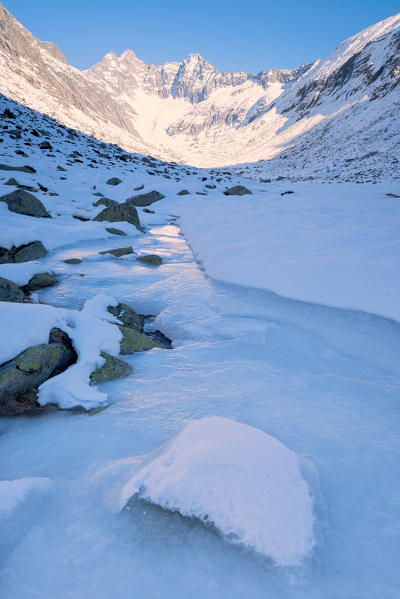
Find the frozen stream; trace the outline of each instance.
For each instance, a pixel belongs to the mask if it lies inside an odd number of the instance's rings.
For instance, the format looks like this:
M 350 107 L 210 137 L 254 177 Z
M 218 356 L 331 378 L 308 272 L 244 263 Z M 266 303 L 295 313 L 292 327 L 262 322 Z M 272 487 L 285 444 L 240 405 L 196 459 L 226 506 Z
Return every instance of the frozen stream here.
M 132 597 L 167 598 L 325 598 L 398 598 L 400 579 L 398 564 L 400 508 L 399 455 L 400 326 L 393 321 L 353 311 L 340 310 L 284 299 L 266 291 L 232 286 L 210 280 L 195 262 L 191 251 L 175 224 L 159 224 L 147 236 L 82 243 L 51 253 L 45 263 L 62 275 L 60 285 L 42 294 L 42 300 L 57 306 L 78 307 L 99 291 L 131 304 L 139 312 L 159 315 L 154 325 L 174 340 L 175 348 L 124 357 L 135 369 L 131 377 L 103 385 L 114 403 L 110 408 L 92 415 L 57 412 L 38 418 L 3 419 L 0 423 L 0 443 L 3 457 L 2 478 L 13 479 L 29 476 L 49 477 L 54 482 L 48 494 L 22 505 L 16 528 L 5 523 L 0 541 L 1 599 L 92 599 Z M 208 415 L 226 416 L 258 427 L 312 461 L 318 474 L 320 493 L 316 525 L 318 542 L 312 557 L 299 569 L 281 570 L 253 554 L 232 546 L 211 529 L 173 514 L 138 503 L 116 516 L 104 507 L 103 500 L 114 481 L 95 474 L 113 461 L 151 451 L 181 429 L 183 420 Z M 134 250 L 162 254 L 166 262 L 159 268 L 144 267 L 128 256 L 122 259 L 97 255 L 99 250 L 133 244 Z M 86 258 L 80 266 L 70 266 L 59 261 L 68 257 Z

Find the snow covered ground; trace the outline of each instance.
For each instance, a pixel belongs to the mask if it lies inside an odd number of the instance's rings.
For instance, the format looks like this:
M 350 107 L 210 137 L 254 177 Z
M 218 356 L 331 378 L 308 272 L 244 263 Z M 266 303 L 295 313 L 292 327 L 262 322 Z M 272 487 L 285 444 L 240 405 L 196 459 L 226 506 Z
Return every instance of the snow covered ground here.
M 113 157 L 117 150 L 106 146 L 99 157 L 84 137 L 71 142 L 65 132 L 51 128 L 52 157 L 32 146 L 11 140 L 2 145 L 0 163 L 33 165 L 37 174 L 0 172 L 2 185 L 11 174 L 26 185 L 40 183 L 59 196 L 35 191 L 54 219 L 34 219 L 2 210 L 0 239 L 9 245 L 41 237 L 49 252 L 28 269 L 28 264 L 0 265 L 0 274 L 25 283 L 36 269 L 56 272 L 60 283 L 38 293 L 40 300 L 54 307 L 22 305 L 20 309 L 77 312 L 84 306 L 92 316 L 92 299 L 100 293 L 128 303 L 139 312 L 157 316 L 149 326 L 160 329 L 173 340 L 173 349 L 123 356 L 133 369 L 132 375 L 97 388 L 108 395 L 110 406 L 92 413 L 52 412 L 36 418 L 0 419 L 1 480 L 15 485 L 15 508 L 0 513 L 3 534 L 0 539 L 0 596 L 9 599 L 34 598 L 112 599 L 133 596 L 181 598 L 319 599 L 323 598 L 397 599 L 400 580 L 398 568 L 400 495 L 397 467 L 399 455 L 400 325 L 394 297 L 399 293 L 398 244 L 399 200 L 384 194 L 400 192 L 398 185 L 267 185 L 246 181 L 254 195 L 227 197 L 221 192 L 241 178 L 173 165 L 150 166 L 139 159 L 125 163 Z M 216 528 L 161 507 L 166 501 L 147 502 L 137 497 L 118 513 L 107 508 L 116 503 L 139 458 L 163 446 L 166 473 L 177 464 L 194 465 L 181 449 L 173 456 L 168 453 L 192 421 L 218 417 L 253 427 L 287 456 L 296 456 L 313 505 L 314 545 L 299 564 L 270 559 L 242 544 L 232 543 L 224 523 Z M 145 192 L 156 188 L 167 197 L 149 207 L 155 214 L 138 210 L 145 234 L 126 224 L 116 224 L 128 234 L 118 237 L 105 231 L 109 224 L 73 219 L 74 215 L 91 218 L 103 208 L 93 206 L 98 191 L 121 202 L 143 183 Z M 237 501 L 244 489 L 234 489 L 234 473 L 212 507 L 225 516 L 231 501 L 240 508 L 234 525 L 265 523 L 262 483 L 254 505 Z M 255 477 L 247 436 L 230 455 L 232 471 L 240 464 Z M 142 265 L 135 256 L 146 253 L 160 254 L 165 262 L 157 268 Z M 138 253 L 116 258 L 98 252 L 130 245 Z M 44 129 L 49 125 L 26 112 L 26 126 Z M 206 431 L 211 450 L 218 445 L 219 433 Z M 66 157 L 79 148 L 82 164 Z M 112 175 L 122 179 L 115 188 L 105 183 Z M 29 153 L 27 158 L 14 157 L 17 146 Z M 82 258 L 79 265 L 65 264 L 65 258 Z M 28 494 L 18 503 L 18 487 Z M 179 508 L 189 496 L 179 493 Z M 284 488 L 274 478 L 277 495 Z M 1 195 L 14 189 L 1 185 Z M 99 161 L 88 169 L 90 156 Z M 179 198 L 182 187 L 192 192 Z M 58 163 L 68 170 L 56 171 Z

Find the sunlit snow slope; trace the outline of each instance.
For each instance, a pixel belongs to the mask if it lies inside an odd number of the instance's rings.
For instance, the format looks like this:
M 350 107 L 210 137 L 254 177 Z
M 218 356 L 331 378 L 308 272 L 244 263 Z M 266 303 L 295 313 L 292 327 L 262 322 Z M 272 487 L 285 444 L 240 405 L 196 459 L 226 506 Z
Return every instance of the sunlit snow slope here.
M 252 177 L 373 181 L 378 179 L 398 177 L 399 121 L 397 117 L 400 101 L 400 15 L 393 16 L 365 30 L 342 43 L 325 59 L 293 69 L 274 69 L 257 73 L 221 73 L 197 53 L 182 61 L 153 66 L 137 58 L 131 49 L 118 56 L 110 52 L 97 64 L 85 71 L 70 66 L 59 49 L 52 43 L 39 41 L 0 6 L 0 92 L 30 107 L 55 117 L 61 122 L 101 139 L 119 144 L 128 150 L 149 153 L 157 157 L 206 167 L 260 161 L 245 172 Z

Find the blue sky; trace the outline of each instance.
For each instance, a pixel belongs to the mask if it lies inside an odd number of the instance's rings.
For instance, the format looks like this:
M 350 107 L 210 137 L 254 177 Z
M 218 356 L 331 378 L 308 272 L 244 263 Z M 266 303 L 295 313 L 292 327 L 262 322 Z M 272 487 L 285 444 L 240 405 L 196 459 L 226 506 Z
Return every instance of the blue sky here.
M 257 72 L 261 69 L 291 67 L 323 57 L 344 39 L 376 22 L 399 12 L 400 2 L 389 0 L 372 1 L 366 0 L 325 2 L 317 1 L 292 1 L 244 0 L 240 2 L 221 0 L 169 0 L 132 1 L 126 0 L 5 0 L 4 5 L 19 21 L 41 39 L 56 42 L 72 65 L 85 69 L 99 61 L 109 50 L 119 54 L 129 47 L 143 60 L 157 64 L 171 60 L 182 60 L 190 53 L 200 53 L 221 71 L 241 70 Z

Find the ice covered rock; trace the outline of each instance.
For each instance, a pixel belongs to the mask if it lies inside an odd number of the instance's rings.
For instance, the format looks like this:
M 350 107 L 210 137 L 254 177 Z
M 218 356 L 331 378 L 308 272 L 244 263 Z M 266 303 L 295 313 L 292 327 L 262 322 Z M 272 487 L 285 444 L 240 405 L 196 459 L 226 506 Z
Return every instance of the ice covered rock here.
M 297 565 L 308 555 L 314 545 L 312 500 L 306 483 L 302 476 L 298 456 L 275 438 L 256 428 L 221 417 L 207 417 L 200 420 L 190 421 L 181 432 L 159 449 L 145 456 L 135 465 L 132 473 L 116 494 L 115 509 L 122 509 L 135 496 L 188 517 L 195 517 L 218 528 L 231 542 L 244 545 L 271 559 L 280 566 Z

